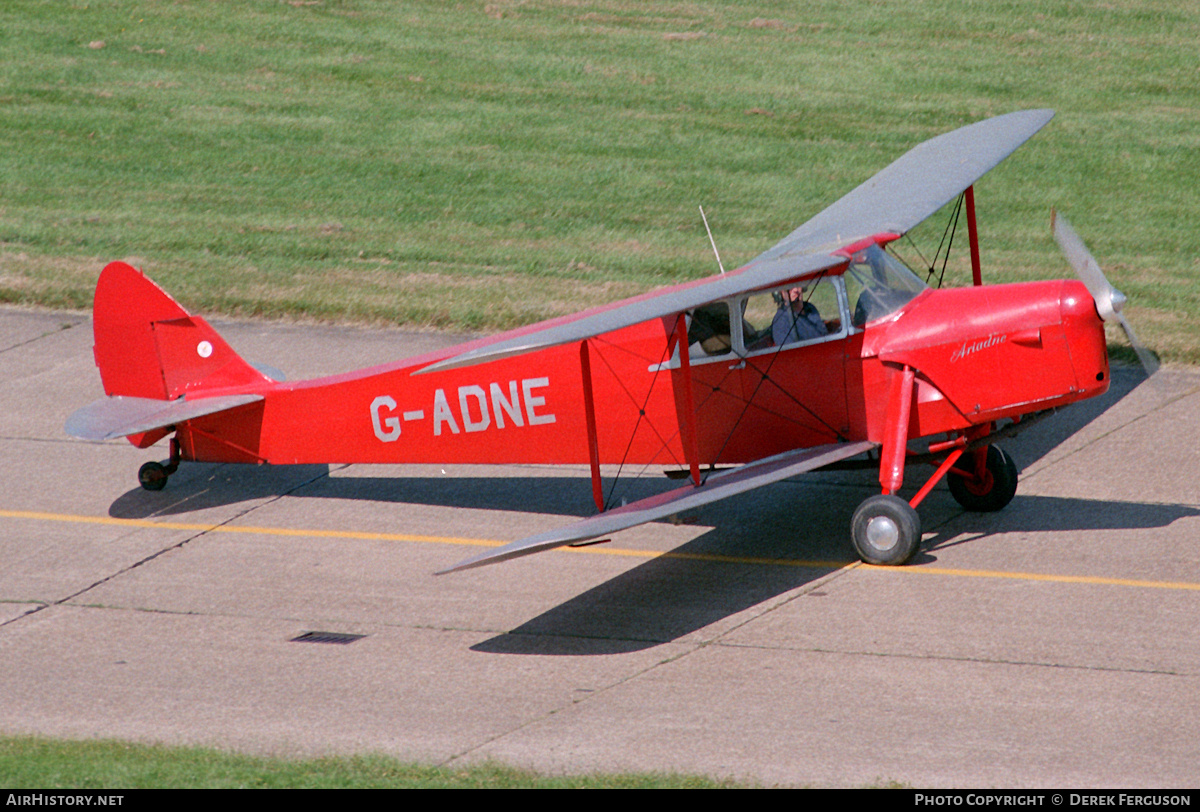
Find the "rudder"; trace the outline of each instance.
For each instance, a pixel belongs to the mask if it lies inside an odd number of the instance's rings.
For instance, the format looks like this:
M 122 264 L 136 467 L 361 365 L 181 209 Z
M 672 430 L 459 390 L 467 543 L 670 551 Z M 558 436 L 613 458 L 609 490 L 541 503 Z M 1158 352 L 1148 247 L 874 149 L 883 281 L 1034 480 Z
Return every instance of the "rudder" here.
M 237 386 L 270 383 L 270 379 L 242 359 L 203 318 L 191 315 L 157 285 L 138 270 L 123 262 L 112 262 L 103 269 L 97 284 L 93 310 L 94 332 L 94 356 L 107 395 L 172 400 L 185 394 Z

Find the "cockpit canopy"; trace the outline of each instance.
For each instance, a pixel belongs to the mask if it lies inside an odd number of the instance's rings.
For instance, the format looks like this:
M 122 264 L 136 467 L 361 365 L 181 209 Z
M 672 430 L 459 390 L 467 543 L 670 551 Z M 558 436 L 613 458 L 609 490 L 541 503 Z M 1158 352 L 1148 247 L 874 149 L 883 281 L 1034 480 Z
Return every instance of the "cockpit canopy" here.
M 734 299 L 715 302 L 689 312 L 689 342 L 692 346 L 691 358 L 732 354 L 744 356 L 784 345 L 804 344 L 835 339 L 860 330 L 868 322 L 890 315 L 927 289 L 927 285 L 899 261 L 875 243 L 852 254 L 846 271 L 819 274 L 779 289 L 744 294 Z
M 851 322 L 854 327 L 861 327 L 868 322 L 891 314 L 929 287 L 899 261 L 877 245 L 873 245 L 854 253 L 851 258 L 851 262 L 844 275 L 848 301 L 854 303 Z

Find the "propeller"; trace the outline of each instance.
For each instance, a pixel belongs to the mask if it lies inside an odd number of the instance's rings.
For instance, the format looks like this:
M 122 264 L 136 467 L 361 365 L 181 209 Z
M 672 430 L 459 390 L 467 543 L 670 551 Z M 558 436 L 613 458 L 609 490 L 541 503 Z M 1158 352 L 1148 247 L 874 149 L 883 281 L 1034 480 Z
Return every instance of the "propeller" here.
M 1123 293 L 1111 285 L 1095 260 L 1066 218 L 1052 210 L 1051 223 L 1055 238 L 1069 263 L 1094 299 L 1098 313 L 1104 322 L 1116 322 L 1122 327 L 1148 376 L 1153 374 L 1158 368 L 1158 361 L 1138 340 L 1132 326 L 1122 313 L 1127 298 Z

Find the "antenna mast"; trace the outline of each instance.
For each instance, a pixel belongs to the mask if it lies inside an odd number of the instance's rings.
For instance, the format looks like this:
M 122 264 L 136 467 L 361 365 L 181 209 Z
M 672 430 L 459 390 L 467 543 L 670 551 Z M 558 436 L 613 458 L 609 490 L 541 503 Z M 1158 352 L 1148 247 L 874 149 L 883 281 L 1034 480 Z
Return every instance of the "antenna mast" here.
M 716 257 L 721 274 L 724 275 L 725 271 L 710 228 L 705 214 L 702 205 L 699 208 L 712 248 Z

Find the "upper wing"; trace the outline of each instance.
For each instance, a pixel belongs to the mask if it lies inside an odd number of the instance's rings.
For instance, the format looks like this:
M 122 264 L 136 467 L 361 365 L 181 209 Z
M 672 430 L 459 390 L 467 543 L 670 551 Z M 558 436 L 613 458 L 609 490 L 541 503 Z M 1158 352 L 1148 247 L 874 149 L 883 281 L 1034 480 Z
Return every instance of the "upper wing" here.
M 902 235 L 923 221 L 974 183 L 1035 134 L 1053 118 L 1054 110 L 1040 109 L 1016 112 L 980 121 L 923 142 L 803 225 L 750 263 L 751 267 L 786 265 L 796 256 L 817 252 L 828 253 L 867 237 L 886 232 Z
M 536 535 L 467 559 L 436 574 L 443 574 L 499 562 L 545 550 L 591 539 L 642 524 L 732 496 L 863 453 L 878 445 L 868 441 L 834 444 L 790 451 L 711 476 L 700 486 L 689 485 L 607 511 L 568 526 Z
M 904 234 L 974 183 L 1050 121 L 1055 111 L 1043 109 L 1015 112 L 971 124 L 921 143 L 738 271 L 629 299 L 515 331 L 423 368 L 417 374 L 467 366 L 584 339 L 652 319 L 671 315 L 746 292 L 775 286 L 843 264 L 847 260 L 833 253 L 861 239 L 885 233 Z
M 846 258 L 820 254 L 792 257 L 787 263 L 777 263 L 769 267 L 747 267 L 732 273 L 708 278 L 606 305 L 516 331 L 510 335 L 424 367 L 414 375 L 471 365 L 581 340 L 654 319 L 672 315 L 745 292 L 773 286 L 847 263 Z

